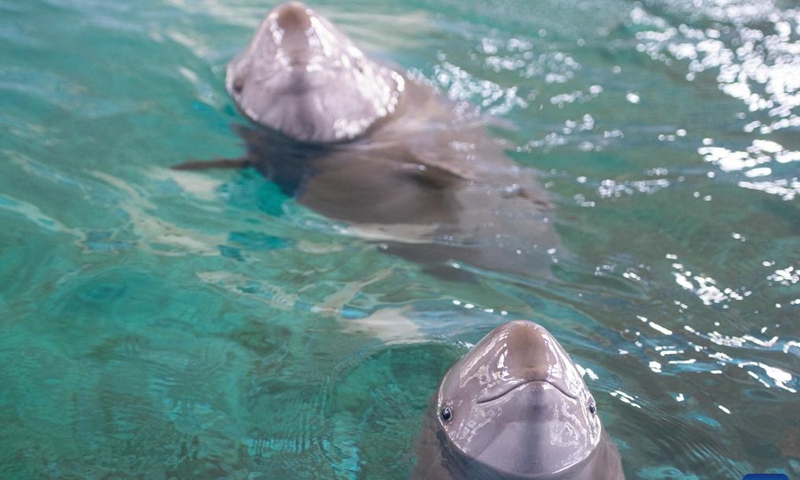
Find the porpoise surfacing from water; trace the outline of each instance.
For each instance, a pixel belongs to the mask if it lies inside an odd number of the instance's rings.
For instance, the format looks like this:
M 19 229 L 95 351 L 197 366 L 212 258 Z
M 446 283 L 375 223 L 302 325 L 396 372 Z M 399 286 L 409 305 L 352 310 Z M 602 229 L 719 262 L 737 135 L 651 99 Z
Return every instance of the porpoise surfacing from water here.
M 397 70 L 367 57 L 349 38 L 319 13 L 298 2 L 278 6 L 269 13 L 247 47 L 228 66 L 226 87 L 241 112 L 253 123 L 234 127 L 248 146 L 243 159 L 187 162 L 174 168 L 195 169 L 250 166 L 260 171 L 300 203 L 332 219 L 344 222 L 353 233 L 380 244 L 387 251 L 422 263 L 428 268 L 442 272 L 463 262 L 480 268 L 526 276 L 548 272 L 559 243 L 552 222 L 552 208 L 531 170 L 522 169 L 505 156 L 499 143 L 486 135 L 485 122 L 473 115 L 457 114 L 453 104 L 426 85 L 416 82 Z
M 570 357 L 553 336 L 538 324 L 526 321 L 514 321 L 500 326 L 488 334 L 446 373 L 437 392 L 432 397 L 423 422 L 423 429 L 416 446 L 418 460 L 410 480 L 503 480 L 536 479 L 559 480 L 625 480 L 619 452 L 600 423 L 595 402 Z

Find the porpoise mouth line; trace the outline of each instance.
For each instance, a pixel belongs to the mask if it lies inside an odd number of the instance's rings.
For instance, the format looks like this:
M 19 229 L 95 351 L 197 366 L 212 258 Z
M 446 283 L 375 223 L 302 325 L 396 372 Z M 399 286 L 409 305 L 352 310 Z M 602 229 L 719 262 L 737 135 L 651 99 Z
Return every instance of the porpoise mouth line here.
M 496 395 L 489 397 L 479 399 L 475 404 L 482 404 L 491 402 L 500 398 L 524 385 L 532 383 L 542 383 L 547 384 L 553 387 L 564 395 L 572 399 L 577 399 L 576 395 L 571 394 L 552 382 L 547 380 L 524 380 L 514 384 L 508 388 Z
M 256 80 L 256 84 L 262 84 L 267 82 L 280 75 L 285 75 L 300 72 L 311 74 L 319 73 L 324 71 L 331 72 L 338 72 L 346 69 L 339 65 L 329 65 L 325 66 L 326 63 L 330 63 L 333 61 L 326 58 L 320 60 L 316 59 L 302 60 L 290 60 L 283 64 L 281 69 L 276 69 L 268 74 L 262 76 Z

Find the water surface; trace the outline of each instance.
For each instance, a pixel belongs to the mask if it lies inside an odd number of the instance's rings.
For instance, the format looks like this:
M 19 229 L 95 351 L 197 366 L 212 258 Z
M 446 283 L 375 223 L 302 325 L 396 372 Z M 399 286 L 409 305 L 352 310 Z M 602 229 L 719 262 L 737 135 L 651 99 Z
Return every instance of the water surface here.
M 425 404 L 446 368 L 492 327 L 514 317 L 535 320 L 552 331 L 583 369 L 606 427 L 620 448 L 629 479 L 737 478 L 754 471 L 800 475 L 800 169 L 800 12 L 793 2 L 554 0 L 320 2 L 317 6 L 368 50 L 424 79 L 456 102 L 468 102 L 504 121 L 494 134 L 510 143 L 508 154 L 523 166 L 537 169 L 556 206 L 558 231 L 570 256 L 547 277 L 519 281 L 491 272 L 476 272 L 474 282 L 446 281 L 424 273 L 421 266 L 388 256 L 337 224 L 299 206 L 253 171 L 172 172 L 169 167 L 186 160 L 237 156 L 244 151 L 230 124 L 243 121 L 224 91 L 224 64 L 242 47 L 271 5 L 253 1 L 5 1 L 0 1 L 0 325 L 0 476 L 4 479 L 404 479 L 413 460 L 413 443 Z

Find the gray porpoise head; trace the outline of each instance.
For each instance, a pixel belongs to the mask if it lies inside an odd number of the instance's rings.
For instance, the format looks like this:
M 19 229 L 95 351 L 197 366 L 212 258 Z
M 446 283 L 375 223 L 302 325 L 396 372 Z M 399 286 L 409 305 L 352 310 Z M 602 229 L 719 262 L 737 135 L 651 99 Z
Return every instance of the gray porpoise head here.
M 274 8 L 263 21 L 247 48 L 228 65 L 226 87 L 241 111 L 253 121 L 261 125 L 278 131 L 300 142 L 315 143 L 326 143 L 350 140 L 362 134 L 376 121 L 392 113 L 404 88 L 405 80 L 400 74 L 369 59 L 348 37 L 321 15 L 300 2 L 289 2 Z
M 618 451 L 602 428 L 594 399 L 567 353 L 554 337 L 540 325 L 526 321 L 513 321 L 494 329 L 448 371 L 431 401 L 426 427 L 435 431 L 436 440 L 421 448 L 440 448 L 434 460 L 419 459 L 415 479 L 526 479 L 537 478 L 560 479 L 624 479 Z

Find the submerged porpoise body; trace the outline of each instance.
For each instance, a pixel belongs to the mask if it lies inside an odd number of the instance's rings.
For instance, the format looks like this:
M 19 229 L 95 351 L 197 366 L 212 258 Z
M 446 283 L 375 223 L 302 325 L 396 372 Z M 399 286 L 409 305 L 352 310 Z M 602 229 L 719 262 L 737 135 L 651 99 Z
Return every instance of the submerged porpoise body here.
M 504 155 L 500 144 L 486 136 L 485 124 L 474 115 L 457 114 L 454 106 L 428 86 L 414 81 L 399 71 L 369 58 L 342 32 L 320 14 L 300 3 L 292 2 L 278 6 L 269 13 L 246 48 L 228 65 L 226 87 L 239 109 L 254 125 L 235 127 L 248 146 L 244 158 L 209 162 L 195 161 L 177 166 L 182 169 L 253 166 L 306 206 L 330 218 L 344 222 L 356 234 L 381 244 L 386 250 L 433 267 L 463 262 L 477 267 L 523 275 L 548 269 L 558 242 L 551 220 L 551 207 L 532 172 L 520 168 Z
M 624 480 L 619 452 L 603 428 L 598 417 L 596 404 L 570 357 L 552 335 L 539 325 L 529 321 L 515 321 L 500 326 L 487 335 L 446 373 L 437 392 L 432 397 L 423 422 L 423 430 L 417 443 L 417 464 L 411 476 L 412 480 L 509 480 L 516 479 L 579 480 Z

